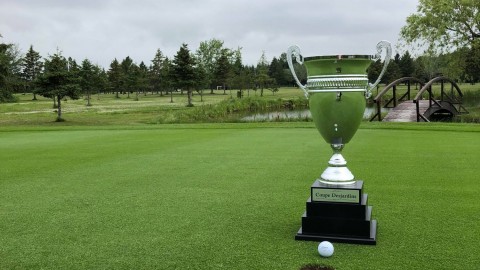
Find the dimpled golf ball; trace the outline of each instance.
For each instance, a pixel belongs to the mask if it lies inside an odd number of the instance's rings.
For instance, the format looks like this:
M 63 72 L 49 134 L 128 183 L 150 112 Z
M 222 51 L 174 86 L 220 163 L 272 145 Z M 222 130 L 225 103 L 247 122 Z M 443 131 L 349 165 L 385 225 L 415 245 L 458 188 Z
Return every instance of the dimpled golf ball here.
M 327 241 L 322 241 L 318 246 L 318 253 L 323 257 L 328 257 L 332 256 L 334 252 L 334 248 L 332 244 L 333 243 L 331 243 Z

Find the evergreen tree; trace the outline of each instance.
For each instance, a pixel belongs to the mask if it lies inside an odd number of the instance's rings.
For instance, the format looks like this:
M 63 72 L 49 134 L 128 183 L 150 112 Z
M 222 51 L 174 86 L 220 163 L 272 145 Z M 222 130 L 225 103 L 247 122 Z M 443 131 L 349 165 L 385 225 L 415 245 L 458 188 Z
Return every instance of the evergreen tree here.
M 138 68 L 137 75 L 138 78 L 136 87 L 137 91 L 137 101 L 138 99 L 138 92 L 143 92 L 145 97 L 150 85 L 149 82 L 149 74 L 148 69 L 144 62 L 143 61 L 139 64 Z
M 401 57 L 398 63 L 402 76 L 403 77 L 408 77 L 412 76 L 415 70 L 413 60 L 408 51 L 406 51 Z
M 217 61 L 215 65 L 214 78 L 214 79 L 217 84 L 218 85 L 222 85 L 224 92 L 224 94 L 226 94 L 227 82 L 228 81 L 231 74 L 231 65 L 229 61 L 230 50 L 226 49 L 222 49 L 221 54 Z
M 246 72 L 242 62 L 241 52 L 240 54 L 239 52 L 235 54 L 235 60 L 232 66 L 232 75 L 229 81 L 229 85 L 233 88 L 238 89 L 240 94 L 239 95 L 240 99 L 243 95 L 243 90 L 247 88 L 248 82 L 246 82 Z
M 195 90 L 199 93 L 201 98 L 201 102 L 203 102 L 203 89 L 205 89 L 205 87 L 208 87 L 208 81 L 206 77 L 206 69 L 202 66 L 197 64 L 195 67 Z
M 17 47 L 11 44 L 0 43 L 0 102 L 11 102 L 15 101 L 15 97 L 13 95 L 14 89 L 20 89 L 22 84 L 20 79 L 21 73 L 21 60 L 20 53 Z
M 271 78 L 275 79 L 276 83 L 279 85 L 284 85 L 282 86 L 288 85 L 288 81 L 285 75 L 286 75 L 284 65 L 281 58 L 278 58 L 274 57 L 271 62 L 269 67 L 268 74 Z
M 108 87 L 108 76 L 104 69 L 102 68 L 98 65 L 94 65 L 93 67 L 94 73 L 95 75 L 93 79 L 94 81 L 94 86 L 92 92 L 92 93 L 96 91 L 99 96 L 100 92 L 105 91 Z
M 193 107 L 192 98 L 192 90 L 195 84 L 195 72 L 194 68 L 195 64 L 194 59 L 191 55 L 187 44 L 183 43 L 176 55 L 174 56 L 173 65 L 175 79 L 175 83 L 176 87 L 187 90 L 188 96 L 188 102 L 187 107 Z
M 121 74 L 121 88 L 124 93 L 127 93 L 127 98 L 131 97 L 130 96 L 130 92 L 132 91 L 131 86 L 132 88 L 132 79 L 134 79 L 135 78 L 131 75 L 134 68 L 131 67 L 135 64 L 133 64 L 133 60 L 128 56 L 121 62 L 120 66 Z
M 32 44 L 28 51 L 23 59 L 22 68 L 22 76 L 26 83 L 26 91 L 33 92 L 34 96 L 33 95 L 33 100 L 37 100 L 35 91 L 34 90 L 34 82 L 41 73 L 43 69 L 43 62 L 41 61 L 41 57 L 39 53 L 34 50 Z
M 117 59 L 115 58 L 110 65 L 110 68 L 108 72 L 107 71 L 108 79 L 112 91 L 116 93 L 116 98 L 119 98 L 119 92 L 121 91 L 122 83 L 122 73 L 120 65 Z
M 130 93 L 136 92 L 136 96 L 135 100 L 138 100 L 138 88 L 140 77 L 140 71 L 139 66 L 134 63 L 132 63 L 129 67 L 127 72 L 128 73 L 124 74 L 125 78 L 125 86 L 124 84 L 127 94 L 127 98 L 130 98 Z
M 374 62 L 368 67 L 367 72 L 368 79 L 370 83 L 374 83 L 378 78 L 380 74 L 383 67 L 383 65 L 380 58 Z M 383 77 L 380 82 L 385 83 L 385 79 Z M 379 89 L 379 85 L 376 86 L 377 90 Z
M 399 53 L 396 53 L 394 57 L 394 62 L 398 65 L 400 61 L 400 57 L 401 58 Z
M 269 88 L 275 85 L 275 80 L 268 75 L 268 69 L 269 65 L 267 60 L 266 57 L 265 52 L 263 52 L 258 62 L 256 70 L 256 76 L 255 81 L 257 85 L 260 89 L 260 96 L 264 97 L 263 96 L 263 93 L 265 88 Z
M 394 61 L 390 61 L 390 62 L 384 75 L 382 79 L 386 84 L 393 82 L 393 81 L 402 77 L 402 74 L 398 64 Z
M 82 90 L 83 93 L 86 94 L 87 98 L 87 102 L 86 106 L 91 106 L 91 94 L 97 82 L 95 79 L 97 75 L 94 73 L 96 73 L 94 67 L 88 59 L 86 59 L 82 61 L 82 65 L 80 71 L 79 70 L 80 78 L 80 86 Z
M 153 60 L 151 60 L 152 64 L 149 69 L 149 77 L 150 83 L 152 87 L 152 91 L 160 92 L 160 95 L 163 96 L 163 92 L 161 87 L 162 77 L 162 70 L 165 57 L 160 49 L 157 49 L 157 51 Z
M 160 75 L 160 89 L 162 89 L 166 92 L 170 92 L 170 102 L 173 103 L 173 90 L 175 77 L 173 63 L 168 59 L 170 58 L 166 57 L 165 58 L 162 62 L 162 67 Z
M 64 121 L 62 117 L 62 111 L 61 100 L 67 97 L 78 100 L 81 88 L 78 84 L 78 75 L 74 68 L 70 68 L 74 64 L 63 57 L 60 52 L 58 52 L 45 61 L 45 70 L 43 74 L 37 78 L 37 93 L 45 97 L 52 98 L 57 101 L 57 121 Z

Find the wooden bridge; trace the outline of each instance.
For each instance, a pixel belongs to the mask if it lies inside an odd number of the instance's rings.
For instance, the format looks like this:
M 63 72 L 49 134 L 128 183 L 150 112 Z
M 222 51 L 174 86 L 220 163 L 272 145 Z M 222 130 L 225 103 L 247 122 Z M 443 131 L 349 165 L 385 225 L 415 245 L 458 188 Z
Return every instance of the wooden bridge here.
M 401 78 L 389 84 L 373 99 L 376 109 L 375 114 L 371 117 L 370 122 L 375 120 L 382 121 L 411 122 L 423 122 L 436 121 L 448 119 L 460 114 L 469 113 L 463 106 L 462 103 L 463 94 L 457 84 L 452 80 L 446 77 L 441 76 L 433 79 L 425 84 L 419 79 L 412 77 L 407 77 Z M 421 88 L 412 100 L 413 93 L 412 86 L 414 85 Z M 382 108 L 389 109 L 387 114 L 382 120 Z M 432 86 L 440 83 L 440 90 L 436 91 L 432 90 Z M 406 84 L 406 89 L 404 93 L 397 86 Z M 451 87 L 444 87 L 449 84 Z

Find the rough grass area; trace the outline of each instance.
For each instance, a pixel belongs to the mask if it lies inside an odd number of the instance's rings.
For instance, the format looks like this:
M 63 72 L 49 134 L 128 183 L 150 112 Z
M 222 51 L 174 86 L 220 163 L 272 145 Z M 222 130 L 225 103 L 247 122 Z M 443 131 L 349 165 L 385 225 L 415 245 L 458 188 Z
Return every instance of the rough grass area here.
M 0 269 L 298 269 L 306 265 L 327 265 L 339 269 L 478 269 L 480 248 L 478 165 L 480 129 L 478 125 L 446 124 L 364 124 L 344 151 L 349 167 L 358 178 L 364 180 L 365 191 L 373 208 L 373 217 L 378 220 L 378 244 L 374 246 L 335 244 L 335 254 L 326 260 L 317 254 L 317 243 L 294 241 L 312 182 L 324 168 L 331 153 L 329 146 L 321 139 L 312 123 L 183 125 L 86 127 L 0 127 Z
M 187 95 L 176 91 L 172 96 L 153 93 L 140 94 L 138 101 L 131 95 L 120 95 L 118 99 L 114 93 L 93 95 L 91 99 L 91 106 L 86 106 L 87 101 L 83 99 L 73 100 L 68 99 L 62 102 L 62 115 L 66 122 L 61 124 L 70 126 L 87 125 L 133 125 L 175 123 L 218 122 L 239 122 L 244 113 L 252 113 L 273 110 L 303 108 L 307 105 L 301 91 L 295 88 L 283 88 L 275 95 L 265 92 L 263 97 L 254 91 L 243 91 L 243 99 L 236 98 L 236 91 L 226 91 L 226 95 L 221 91 L 217 91 L 213 94 L 206 90 L 201 97 L 196 91 L 193 97 L 194 107 L 187 108 Z M 18 126 L 39 125 L 47 126 L 51 125 L 60 126 L 55 122 L 57 111 L 53 105 L 53 100 L 37 96 L 37 100 L 33 100 L 33 94 L 19 94 L 15 96 L 19 102 L 11 103 L 0 103 L 0 125 L 14 125 Z

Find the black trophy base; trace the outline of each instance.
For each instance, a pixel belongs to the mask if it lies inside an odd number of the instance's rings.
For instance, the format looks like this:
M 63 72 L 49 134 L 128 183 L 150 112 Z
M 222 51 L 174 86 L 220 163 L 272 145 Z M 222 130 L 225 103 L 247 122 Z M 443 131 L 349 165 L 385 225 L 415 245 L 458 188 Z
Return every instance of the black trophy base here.
M 345 243 L 376 245 L 377 220 L 371 220 L 372 214 L 372 206 L 368 206 L 368 195 L 363 193 L 363 181 L 358 181 L 352 185 L 339 186 L 329 185 L 315 181 L 311 187 L 311 196 L 306 203 L 306 210 L 302 217 L 302 225 L 295 237 L 295 240 L 312 241 L 327 241 Z
M 304 234 L 301 227 L 295 236 L 295 240 L 310 241 L 314 241 L 318 242 L 327 241 L 341 243 L 359 244 L 370 245 L 376 245 L 376 232 L 377 224 L 376 220 L 372 220 L 371 223 L 370 233 L 370 237 L 366 238 L 361 238 L 344 236 L 326 235 L 308 234 Z

